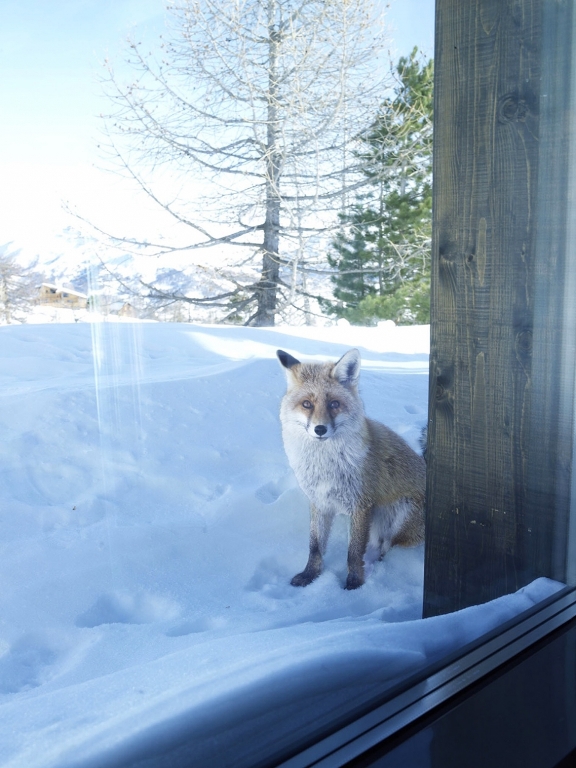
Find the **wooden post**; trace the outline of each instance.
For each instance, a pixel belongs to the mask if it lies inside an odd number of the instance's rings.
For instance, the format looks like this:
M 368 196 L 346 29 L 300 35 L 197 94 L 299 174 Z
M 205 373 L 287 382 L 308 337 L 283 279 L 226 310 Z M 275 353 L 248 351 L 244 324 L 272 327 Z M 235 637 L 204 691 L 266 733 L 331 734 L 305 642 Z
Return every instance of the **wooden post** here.
M 566 580 L 570 514 L 573 442 L 576 314 L 576 271 L 574 151 L 574 14 L 573 0 L 436 0 L 434 210 L 427 517 L 424 616 L 430 616 L 477 604 L 515 590 L 540 576 Z

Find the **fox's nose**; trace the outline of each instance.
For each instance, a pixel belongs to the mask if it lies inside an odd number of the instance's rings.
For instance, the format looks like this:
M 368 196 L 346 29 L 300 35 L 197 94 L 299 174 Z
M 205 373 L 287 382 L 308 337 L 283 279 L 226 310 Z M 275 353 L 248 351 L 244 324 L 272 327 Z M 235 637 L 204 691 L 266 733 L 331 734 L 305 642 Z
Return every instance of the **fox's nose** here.
M 317 435 L 321 437 L 321 436 L 325 435 L 327 431 L 327 427 L 323 425 L 317 425 L 314 430 Z

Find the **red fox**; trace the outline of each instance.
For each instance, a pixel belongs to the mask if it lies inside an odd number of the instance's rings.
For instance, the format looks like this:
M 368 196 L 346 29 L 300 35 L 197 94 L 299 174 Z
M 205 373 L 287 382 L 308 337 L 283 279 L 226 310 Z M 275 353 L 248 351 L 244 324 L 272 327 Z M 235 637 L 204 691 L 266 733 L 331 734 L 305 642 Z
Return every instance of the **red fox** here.
M 360 355 L 357 349 L 350 349 L 335 363 L 302 363 L 286 352 L 278 350 L 277 355 L 287 374 L 287 391 L 282 400 L 280 414 L 285 451 L 300 486 L 310 501 L 310 548 L 307 566 L 290 580 L 293 586 L 306 586 L 320 575 L 327 543 L 334 516 L 339 513 L 351 516 L 351 532 L 348 553 L 348 572 L 345 589 L 359 588 L 365 581 L 364 560 L 383 558 L 392 545 L 413 546 L 423 542 L 424 535 L 425 462 L 401 437 L 384 425 L 366 417 L 357 389 L 360 367 Z

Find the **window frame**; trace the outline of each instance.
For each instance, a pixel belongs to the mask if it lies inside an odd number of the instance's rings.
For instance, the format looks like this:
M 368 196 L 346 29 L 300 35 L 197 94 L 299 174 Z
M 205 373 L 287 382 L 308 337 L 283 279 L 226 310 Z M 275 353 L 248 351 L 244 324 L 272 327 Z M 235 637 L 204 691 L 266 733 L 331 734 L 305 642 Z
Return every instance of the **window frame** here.
M 373 748 L 398 735 L 411 726 L 409 737 L 426 726 L 425 717 L 452 701 L 478 683 L 487 680 L 496 671 L 504 671 L 515 663 L 520 656 L 576 619 L 576 587 L 566 587 L 554 595 L 463 648 L 442 659 L 388 692 L 379 703 L 375 703 L 370 711 L 287 759 L 276 765 L 280 768 L 334 768 L 352 764 Z M 538 702 L 529 702 L 533 707 Z

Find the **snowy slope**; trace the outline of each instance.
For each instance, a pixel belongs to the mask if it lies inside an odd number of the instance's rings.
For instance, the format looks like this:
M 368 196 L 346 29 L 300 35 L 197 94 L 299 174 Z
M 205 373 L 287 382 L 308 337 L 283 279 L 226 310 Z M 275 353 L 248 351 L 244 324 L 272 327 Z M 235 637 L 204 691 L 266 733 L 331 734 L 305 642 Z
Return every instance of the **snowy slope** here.
M 304 566 L 307 556 L 308 510 L 283 453 L 277 414 L 285 380 L 274 353 L 280 347 L 304 359 L 336 358 L 351 346 L 359 346 L 363 360 L 361 391 L 368 413 L 402 434 L 414 447 L 425 419 L 428 373 L 428 328 L 282 328 L 273 330 L 165 324 L 81 323 L 0 328 L 0 707 L 0 765 L 52 768 L 119 765 L 128 758 L 142 765 L 173 765 L 178 754 L 204 765 L 256 766 L 259 748 L 278 750 L 298 742 L 376 691 L 485 632 L 559 587 L 542 579 L 516 595 L 459 614 L 421 622 L 423 549 L 392 550 L 358 591 L 345 592 L 347 530 L 344 518 L 337 521 L 321 578 L 305 589 L 290 587 L 290 577 Z M 176 743 L 180 751 L 160 761 L 168 742 Z

